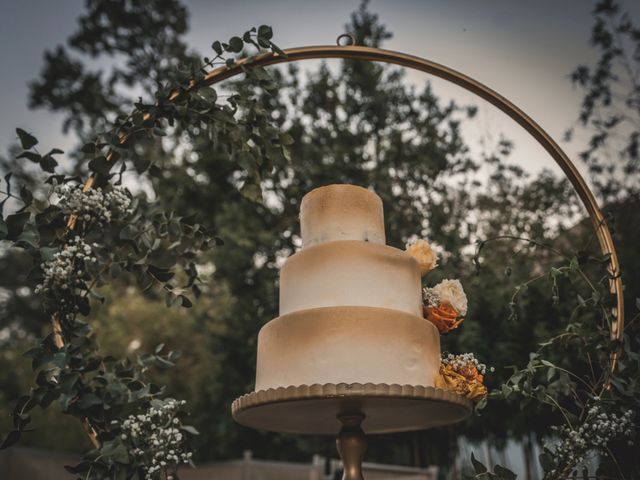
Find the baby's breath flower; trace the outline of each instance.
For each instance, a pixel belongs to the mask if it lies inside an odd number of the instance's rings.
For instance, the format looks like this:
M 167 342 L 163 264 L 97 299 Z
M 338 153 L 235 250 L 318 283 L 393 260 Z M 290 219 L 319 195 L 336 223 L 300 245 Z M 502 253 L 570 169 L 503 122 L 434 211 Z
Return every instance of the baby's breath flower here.
M 105 193 L 102 189 L 96 188 L 84 191 L 82 187 L 78 185 L 61 184 L 55 187 L 53 192 L 60 198 L 57 205 L 66 215 L 75 214 L 82 220 L 86 222 L 93 220 L 103 224 L 108 223 L 112 220 L 112 216 L 118 216 L 130 213 L 131 202 L 131 198 L 126 188 L 119 186 L 115 186 Z
M 189 463 L 192 457 L 192 453 L 187 451 L 185 443 L 186 438 L 176 426 L 180 426 L 180 421 L 176 416 L 177 412 L 185 402 L 172 399 L 166 399 L 163 404 L 150 407 L 146 414 L 131 415 L 121 423 L 121 438 L 135 459 L 144 466 L 146 471 L 145 480 L 156 480 L 164 478 L 172 478 L 179 464 Z
M 584 420 L 580 425 L 572 428 L 565 425 L 557 427 L 551 427 L 561 440 L 554 447 L 548 444 L 546 448 L 553 449 L 557 465 L 561 466 L 568 465 L 578 466 L 582 461 L 586 459 L 589 452 L 604 452 L 610 441 L 622 437 L 632 437 L 634 433 L 634 426 L 632 421 L 633 413 L 630 409 L 621 415 L 606 412 L 601 404 L 597 403 L 590 407 Z
M 440 304 L 440 298 L 437 292 L 433 288 L 429 288 L 425 287 L 422 291 L 422 296 L 423 302 L 426 306 L 433 307 L 438 307 Z
M 56 252 L 50 260 L 41 264 L 43 272 L 43 280 L 35 289 L 36 293 L 55 293 L 61 290 L 67 290 L 79 287 L 83 284 L 80 276 L 84 270 L 83 266 L 88 262 L 92 262 L 95 258 L 92 247 L 85 243 L 79 236 L 75 236 L 68 241 L 59 252 Z
M 473 353 L 467 353 L 456 355 L 449 353 L 442 355 L 442 364 L 451 367 L 455 372 L 463 374 L 474 368 L 480 375 L 485 375 L 487 368 L 485 364 L 479 362 L 475 357 Z M 493 372 L 495 370 L 492 366 L 489 371 Z

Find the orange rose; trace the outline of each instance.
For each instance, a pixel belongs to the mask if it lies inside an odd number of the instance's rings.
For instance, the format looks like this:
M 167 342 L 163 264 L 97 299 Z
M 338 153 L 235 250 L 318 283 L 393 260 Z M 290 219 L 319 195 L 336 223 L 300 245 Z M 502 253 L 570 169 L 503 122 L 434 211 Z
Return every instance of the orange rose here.
M 458 327 L 464 320 L 464 318 L 459 316 L 458 311 L 449 304 L 442 304 L 437 307 L 427 306 L 423 306 L 423 314 L 425 318 L 433 323 L 441 334 L 446 333 Z

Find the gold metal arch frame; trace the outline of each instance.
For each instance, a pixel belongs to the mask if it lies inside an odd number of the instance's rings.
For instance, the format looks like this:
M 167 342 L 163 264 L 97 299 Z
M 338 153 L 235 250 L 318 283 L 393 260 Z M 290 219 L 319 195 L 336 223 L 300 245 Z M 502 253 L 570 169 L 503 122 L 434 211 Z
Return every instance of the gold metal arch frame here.
M 340 35 L 336 46 L 312 46 L 293 48 L 284 51 L 285 55 L 267 53 L 241 60 L 231 67 L 220 67 L 208 73 L 200 85 L 212 85 L 242 73 L 248 68 L 294 62 L 302 60 L 336 58 L 370 61 L 393 64 L 430 74 L 443 79 L 477 95 L 502 111 L 526 130 L 551 156 L 563 171 L 573 186 L 589 215 L 603 255 L 610 255 L 609 273 L 611 274 L 610 289 L 617 299 L 611 326 L 611 338 L 621 339 L 624 326 L 624 301 L 622 280 L 620 274 L 620 266 L 611 233 L 604 216 L 593 194 L 573 163 L 552 137 L 521 109 L 500 94 L 476 80 L 453 69 L 423 58 L 399 52 L 355 45 L 354 37 L 347 35 Z M 342 38 L 349 38 L 351 45 L 340 45 Z M 612 369 L 615 369 L 617 355 L 613 357 Z
M 231 405 L 234 418 L 244 425 L 294 433 L 327 434 L 327 424 L 341 425 L 337 441 L 338 450 L 343 460 L 345 480 L 362 480 L 361 465 L 366 445 L 362 422 L 369 422 L 365 429 L 379 433 L 435 426 L 434 420 L 443 425 L 459 421 L 471 412 L 470 401 L 439 389 L 403 385 L 369 384 L 327 384 L 323 385 L 304 385 L 283 389 L 254 392 L 239 398 Z M 621 339 L 624 325 L 624 302 L 620 267 L 612 237 L 604 216 L 588 186 L 566 154 L 550 136 L 525 113 L 507 99 L 483 84 L 455 70 L 422 58 L 398 52 L 355 45 L 355 39 L 350 35 L 340 35 L 337 46 L 312 46 L 288 49 L 282 54 L 267 53 L 241 60 L 231 67 L 221 67 L 208 73 L 202 81 L 192 85 L 192 89 L 215 84 L 244 72 L 248 68 L 273 65 L 311 59 L 341 58 L 394 64 L 436 76 L 459 86 L 479 96 L 501 110 L 531 134 L 553 158 L 573 185 L 590 217 L 603 255 L 610 255 L 611 292 L 616 295 L 616 305 L 611 326 L 611 337 Z M 58 348 L 64 347 L 59 315 L 55 313 L 52 318 L 53 340 Z M 83 425 L 94 447 L 99 449 L 98 435 L 85 418 Z M 96 177 L 92 174 L 82 187 L 86 191 L 93 188 Z M 77 215 L 71 215 L 67 224 L 69 231 L 75 228 Z M 170 102 L 180 96 L 180 90 L 174 90 L 169 96 Z M 613 355 L 611 369 L 615 369 L 618 353 Z M 310 421 L 310 410 L 317 416 L 315 423 Z M 111 162 L 115 157 L 113 152 L 109 152 L 106 159 Z M 349 45 L 341 45 L 342 39 L 349 39 Z M 120 139 L 122 144 L 128 140 L 125 134 Z

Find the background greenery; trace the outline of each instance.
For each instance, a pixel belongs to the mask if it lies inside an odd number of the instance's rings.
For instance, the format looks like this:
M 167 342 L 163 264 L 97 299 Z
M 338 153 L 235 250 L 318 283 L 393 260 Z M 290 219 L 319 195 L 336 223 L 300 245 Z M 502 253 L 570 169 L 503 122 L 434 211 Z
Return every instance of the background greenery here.
M 300 244 L 297 216 L 300 198 L 310 189 L 329 183 L 353 183 L 373 188 L 384 200 L 388 243 L 401 248 L 412 236 L 426 237 L 441 248 L 441 268 L 427 278 L 430 285 L 445 277 L 460 277 L 471 301 L 464 327 L 443 339 L 443 349 L 455 352 L 471 351 L 497 371 L 486 380 L 492 388 L 510 377 L 510 365 L 524 366 L 541 342 L 563 329 L 572 311 L 566 303 L 553 304 L 547 279 L 533 285 L 518 299 L 515 318 L 509 305 L 514 287 L 555 264 L 557 258 L 518 242 L 497 241 L 483 251 L 483 267 L 478 274 L 473 262 L 474 242 L 499 235 L 525 236 L 545 241 L 564 251 L 597 252 L 588 221 L 567 181 L 545 170 L 534 176 L 508 161 L 513 146 L 504 137 L 480 154 L 465 144 L 460 126 L 474 120 L 475 107 L 442 102 L 427 83 L 418 89 L 408 85 L 401 69 L 368 63 L 341 60 L 304 75 L 294 65 L 277 71 L 278 95 L 265 95 L 261 102 L 294 141 L 290 164 L 276 165 L 263 182 L 264 203 L 240 191 L 244 180 L 242 166 L 230 161 L 223 145 L 209 140 L 197 124 L 170 129 L 162 143 L 141 144 L 134 153 L 137 166 L 153 162 L 162 169 L 152 169 L 139 188 L 158 199 L 163 208 L 197 216 L 200 222 L 225 240 L 200 262 L 212 278 L 192 310 L 166 309 L 151 292 L 143 293 L 122 283 L 104 290 L 107 300 L 92 319 L 105 354 L 123 355 L 150 349 L 162 341 L 184 353 L 176 368 L 157 380 L 167 385 L 169 395 L 189 399 L 194 424 L 201 433 L 196 446 L 200 460 L 239 457 L 246 448 L 263 458 L 307 460 L 312 452 L 334 456 L 334 442 L 258 432 L 235 425 L 229 414 L 230 401 L 253 388 L 257 331 L 277 313 L 278 267 Z M 137 98 L 124 95 L 132 86 L 150 93 L 179 66 L 199 57 L 186 45 L 187 13 L 179 1 L 109 2 L 88 0 L 86 11 L 67 44 L 47 52 L 42 73 L 31 85 L 31 106 L 62 112 L 66 126 L 85 141 L 120 114 L 128 112 Z M 615 238 L 621 259 L 629 313 L 637 310 L 634 301 L 640 291 L 637 213 L 638 199 L 638 144 L 640 95 L 638 46 L 640 35 L 612 2 L 599 2 L 594 10 L 594 45 L 602 58 L 595 67 L 578 67 L 571 78 L 586 94 L 576 127 L 594 134 L 582 158 L 588 167 L 598 195 L 615 226 Z M 409 465 L 451 464 L 457 434 L 501 446 L 510 438 L 525 439 L 524 446 L 547 435 L 558 414 L 539 408 L 495 401 L 478 416 L 455 428 L 371 439 L 368 459 Z M 46 326 L 32 293 L 23 254 L 4 249 L 0 261 L 1 278 L 0 413 L 9 412 L 12 400 L 30 387 L 30 364 L 21 355 Z M 34 419 L 39 431 L 26 436 L 22 444 L 77 451 L 88 447 L 82 431 L 52 408 Z M 344 26 L 361 44 L 381 47 L 392 35 L 364 2 Z M 24 183 L 36 185 L 35 174 L 10 153 L 1 163 Z M 121 59 L 108 74 L 99 77 L 89 66 L 91 57 Z M 250 79 L 227 85 L 218 95 L 257 89 Z M 70 153 L 72 172 L 87 175 L 80 151 Z M 560 283 L 560 299 L 574 298 L 573 286 Z M 9 429 L 8 415 L 0 416 L 0 432 Z M 570 367 L 572 360 L 558 352 L 555 360 Z M 628 78 L 616 77 L 619 66 L 631 73 Z

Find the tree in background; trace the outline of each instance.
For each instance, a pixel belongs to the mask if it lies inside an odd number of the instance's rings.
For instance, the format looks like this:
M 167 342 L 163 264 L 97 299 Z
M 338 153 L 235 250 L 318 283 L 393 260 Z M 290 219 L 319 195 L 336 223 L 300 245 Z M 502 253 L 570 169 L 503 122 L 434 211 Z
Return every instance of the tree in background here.
M 262 98 L 258 108 L 267 108 L 291 137 L 292 157 L 289 166 L 275 166 L 262 184 L 264 203 L 241 191 L 243 156 L 231 162 L 222 147 L 196 124 L 170 130 L 163 145 L 140 145 L 134 163 L 141 168 L 156 161 L 166 174 L 151 168 L 145 187 L 156 193 L 167 208 L 193 213 L 225 240 L 225 247 L 213 252 L 203 266 L 213 271 L 214 280 L 193 312 L 160 316 L 139 292 L 122 289 L 105 293 L 126 300 L 101 314 L 98 326 L 113 352 L 153 345 L 165 338 L 184 347 L 186 358 L 179 375 L 166 379 L 171 392 L 192 399 L 193 422 L 200 431 L 200 458 L 235 458 L 247 447 L 265 458 L 307 459 L 310 453 L 335 454 L 331 442 L 255 432 L 236 425 L 229 416 L 230 401 L 253 388 L 256 339 L 259 328 L 277 314 L 277 268 L 300 244 L 297 219 L 300 198 L 312 188 L 329 183 L 354 183 L 373 188 L 383 198 L 389 243 L 400 248 L 412 236 L 427 237 L 441 248 L 442 276 L 461 277 L 471 300 L 471 309 L 458 335 L 443 338 L 443 348 L 454 352 L 475 351 L 484 362 L 499 369 L 491 382 L 497 386 L 510 376 L 504 365 L 524 365 L 540 341 L 561 330 L 570 313 L 548 300 L 547 290 L 553 285 L 532 285 L 516 305 L 511 304 L 513 283 L 524 283 L 533 270 L 542 272 L 552 259 L 527 246 L 503 242 L 484 252 L 484 267 L 477 276 L 472 260 L 474 242 L 496 236 L 524 236 L 552 243 L 568 242 L 562 235 L 579 217 L 574 196 L 567 183 L 546 172 L 534 177 L 507 161 L 512 147 L 506 139 L 482 155 L 465 144 L 461 125 L 473 120 L 474 108 L 442 103 L 428 83 L 420 88 L 407 85 L 402 69 L 349 60 L 324 64 L 306 77 L 294 66 L 278 73 L 279 95 Z M 196 57 L 186 46 L 187 12 L 179 2 L 158 0 L 136 3 L 92 0 L 67 46 L 46 54 L 43 74 L 32 86 L 31 105 L 65 113 L 65 128 L 73 129 L 82 139 L 137 100 L 121 94 L 135 84 L 148 93 L 172 71 Z M 422 432 L 372 440 L 368 458 L 416 465 L 447 464 L 455 453 L 455 435 L 462 434 L 503 446 L 507 439 L 546 435 L 558 416 L 539 409 L 522 411 L 516 403 L 488 409 L 456 430 Z M 364 3 L 352 16 L 347 28 L 362 45 L 379 46 L 392 35 Z M 4 304 L 12 319 L 21 318 L 14 335 L 29 336 L 29 295 L 10 285 L 11 292 Z M 79 54 L 95 59 L 124 58 L 102 76 L 74 58 Z M 255 88 L 251 82 L 234 82 L 218 95 Z M 8 373 L 1 383 L 11 392 L 17 380 Z M 47 445 L 61 445 L 54 432 Z M 4 262 L 19 262 L 18 258 L 5 254 Z M 571 287 L 564 285 L 561 295 L 570 295 Z M 583 239 L 587 234 L 568 232 Z M 73 168 L 84 169 L 80 161 Z
M 627 311 L 633 311 L 635 298 L 640 294 L 640 256 L 636 255 L 637 245 L 640 240 L 640 229 L 633 217 L 640 200 L 640 29 L 620 3 L 612 0 L 602 0 L 597 2 L 593 10 L 594 22 L 590 41 L 598 53 L 598 58 L 594 65 L 580 65 L 571 74 L 572 83 L 584 93 L 577 132 L 587 136 L 586 147 L 581 156 L 591 174 L 591 180 L 615 227 L 615 238 L 623 267 L 623 277 L 626 287 Z M 571 139 L 574 128 L 568 132 Z
M 580 65 L 570 75 L 571 82 L 584 93 L 578 123 L 580 133 L 586 133 L 588 137 L 587 146 L 579 156 L 589 169 L 594 185 L 603 201 L 608 204 L 638 193 L 638 182 L 640 178 L 640 29 L 635 25 L 629 13 L 616 0 L 599 0 L 593 9 L 594 23 L 591 35 L 591 43 L 598 53 L 598 61 L 592 66 Z M 573 133 L 572 129 L 567 132 L 570 139 Z

